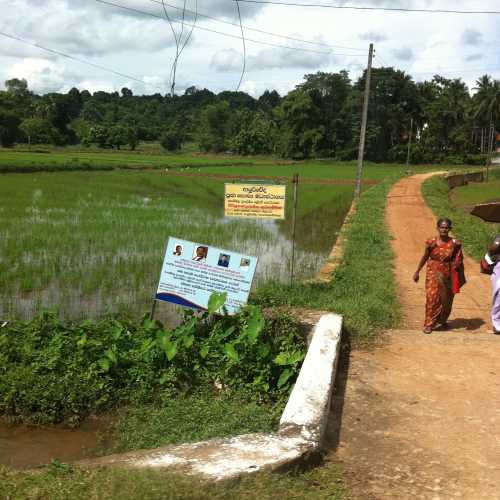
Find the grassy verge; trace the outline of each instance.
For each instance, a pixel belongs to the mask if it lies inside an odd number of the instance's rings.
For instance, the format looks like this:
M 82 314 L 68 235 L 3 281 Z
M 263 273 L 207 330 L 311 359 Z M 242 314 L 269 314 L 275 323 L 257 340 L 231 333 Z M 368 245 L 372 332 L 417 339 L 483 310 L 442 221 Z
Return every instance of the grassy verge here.
M 422 191 L 427 204 L 431 207 L 436 217 L 449 217 L 453 223 L 453 234 L 462 241 L 466 253 L 473 258 L 478 261 L 483 257 L 486 250 L 493 239 L 500 231 L 500 225 L 485 222 L 477 217 L 471 215 L 460 205 L 455 205 L 450 197 L 450 192 L 447 184 L 442 177 L 437 176 L 429 179 L 423 184 Z M 474 192 L 481 188 L 487 197 L 487 191 L 488 184 L 482 184 L 470 185 Z M 460 189 L 465 191 L 469 186 Z
M 268 306 L 285 305 L 331 310 L 344 316 L 344 327 L 351 333 L 353 341 L 363 343 L 372 338 L 375 333 L 383 329 L 396 326 L 400 318 L 400 313 L 392 270 L 393 262 L 393 255 L 390 244 L 390 237 L 384 218 L 386 197 L 393 181 L 386 181 L 365 192 L 359 202 L 357 210 L 346 233 L 346 244 L 343 262 L 334 273 L 332 281 L 327 284 L 301 284 L 291 287 L 275 283 L 269 283 L 260 287 L 254 299 L 257 303 Z
M 37 474 L 27 472 L 19 473 L 0 468 L 0 497 L 15 500 L 40 499 L 63 500 L 114 499 L 127 500 L 138 499 L 151 500 L 156 499 L 225 500 L 229 499 L 252 500 L 282 500 L 297 499 L 318 500 L 322 499 L 339 500 L 346 498 L 345 489 L 334 466 L 323 467 L 301 474 L 272 475 L 262 474 L 245 478 L 238 482 L 206 483 L 196 478 L 178 475 L 161 471 L 143 471 L 102 469 L 89 471 L 55 463 Z
M 258 403 L 256 397 L 248 394 L 227 391 L 219 395 L 209 390 L 197 390 L 196 393 L 179 397 L 165 397 L 155 405 L 145 405 L 129 409 L 110 429 L 111 433 L 104 440 L 108 444 L 101 453 L 106 454 L 141 449 L 148 449 L 171 444 L 200 441 L 216 437 L 222 437 L 255 432 L 269 432 L 277 430 L 284 403 Z

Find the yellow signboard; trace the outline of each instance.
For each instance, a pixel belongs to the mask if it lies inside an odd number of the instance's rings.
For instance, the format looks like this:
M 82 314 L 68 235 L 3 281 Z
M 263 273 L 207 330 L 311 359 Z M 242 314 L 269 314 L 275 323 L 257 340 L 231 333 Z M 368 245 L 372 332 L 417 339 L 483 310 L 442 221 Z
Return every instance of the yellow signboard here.
M 225 216 L 231 217 L 254 218 L 281 219 L 285 219 L 285 209 L 286 185 L 243 184 L 225 183 Z

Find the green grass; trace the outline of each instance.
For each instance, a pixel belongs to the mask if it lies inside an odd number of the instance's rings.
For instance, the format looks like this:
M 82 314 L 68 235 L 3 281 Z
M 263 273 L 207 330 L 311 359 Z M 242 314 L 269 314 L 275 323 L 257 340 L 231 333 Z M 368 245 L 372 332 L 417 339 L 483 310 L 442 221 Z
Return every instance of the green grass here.
M 233 436 L 247 433 L 276 431 L 283 408 L 283 404 L 261 404 L 242 394 L 234 393 L 223 393 L 219 395 L 204 391 L 198 391 L 194 394 L 172 398 L 165 398 L 155 405 L 130 408 L 113 426 L 105 441 L 111 444 L 103 450 L 103 454 L 141 449 L 153 448 L 170 444 L 199 441 L 217 437 Z
M 304 473 L 274 474 L 260 474 L 244 478 L 239 481 L 208 483 L 196 478 L 168 472 L 151 470 L 143 471 L 102 468 L 94 470 L 74 468 L 57 463 L 36 473 L 10 471 L 6 469 L 0 469 L 0 497 L 11 500 L 40 500 L 44 499 L 57 500 L 106 500 L 111 499 L 130 500 L 141 499 L 148 500 L 169 499 L 204 500 L 226 500 L 231 499 L 250 500 L 340 500 L 348 497 L 336 466 L 329 464 Z
M 462 241 L 466 253 L 476 260 L 480 260 L 496 235 L 500 233 L 500 224 L 487 223 L 469 213 L 470 205 L 478 201 L 483 201 L 492 197 L 498 197 L 500 187 L 496 188 L 496 196 L 490 196 L 496 186 L 500 186 L 499 181 L 493 181 L 489 183 L 472 184 L 449 191 L 447 183 L 441 177 L 437 176 L 429 179 L 423 184 L 422 191 L 426 201 L 433 211 L 436 217 L 449 217 L 453 223 L 453 235 Z
M 325 309 L 344 315 L 344 329 L 349 332 L 356 343 L 368 342 L 380 330 L 397 326 L 400 319 L 400 310 L 393 275 L 393 255 L 390 243 L 390 236 L 384 220 L 386 196 L 391 186 L 391 181 L 386 181 L 371 188 L 361 196 L 356 213 L 346 233 L 346 242 L 343 262 L 334 272 L 332 281 L 327 284 L 301 284 L 290 287 L 274 283 L 265 284 L 259 288 L 255 298 L 255 302 L 268 306 L 282 305 L 301 306 L 316 309 Z

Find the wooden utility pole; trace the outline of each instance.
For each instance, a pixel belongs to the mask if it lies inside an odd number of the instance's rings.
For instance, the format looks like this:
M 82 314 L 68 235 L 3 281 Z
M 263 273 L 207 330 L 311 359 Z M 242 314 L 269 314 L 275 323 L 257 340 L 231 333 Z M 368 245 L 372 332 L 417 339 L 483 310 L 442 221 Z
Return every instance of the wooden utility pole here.
M 294 285 L 293 284 L 294 270 L 295 245 L 296 221 L 296 217 L 298 196 L 298 192 L 299 174 L 293 174 L 293 209 L 292 232 L 292 249 L 291 256 L 290 279 L 290 286 Z
M 360 135 L 360 139 L 358 153 L 357 172 L 355 188 L 355 198 L 359 197 L 361 190 L 361 184 L 363 164 L 365 140 L 367 120 L 368 107 L 370 88 L 371 71 L 373 54 L 373 44 L 371 43 L 369 47 L 368 62 L 366 74 L 363 106 L 362 115 L 362 119 Z

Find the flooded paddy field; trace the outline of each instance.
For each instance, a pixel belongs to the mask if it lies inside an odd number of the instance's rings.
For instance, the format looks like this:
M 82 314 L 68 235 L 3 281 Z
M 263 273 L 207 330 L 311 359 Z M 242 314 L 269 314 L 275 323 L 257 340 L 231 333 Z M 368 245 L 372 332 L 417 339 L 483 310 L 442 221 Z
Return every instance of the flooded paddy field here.
M 287 213 L 284 221 L 260 221 L 223 218 L 224 179 L 204 178 L 203 173 L 194 177 L 169 176 L 165 171 L 113 171 L 108 172 L 72 172 L 2 175 L 0 179 L 0 318 L 29 318 L 44 308 L 55 308 L 66 318 L 96 317 L 109 312 L 124 312 L 135 316 L 148 311 L 157 285 L 167 239 L 171 236 L 254 255 L 259 258 L 254 287 L 267 280 L 289 281 L 292 222 L 292 185 L 287 190 Z M 296 237 L 295 267 L 297 280 L 311 278 L 326 259 L 351 202 L 353 185 L 349 183 L 334 185 L 305 183 L 300 185 Z M 162 306 L 163 315 L 171 310 Z M 355 168 L 350 167 L 352 179 Z

